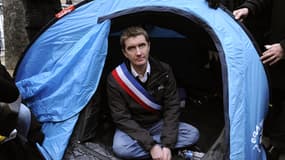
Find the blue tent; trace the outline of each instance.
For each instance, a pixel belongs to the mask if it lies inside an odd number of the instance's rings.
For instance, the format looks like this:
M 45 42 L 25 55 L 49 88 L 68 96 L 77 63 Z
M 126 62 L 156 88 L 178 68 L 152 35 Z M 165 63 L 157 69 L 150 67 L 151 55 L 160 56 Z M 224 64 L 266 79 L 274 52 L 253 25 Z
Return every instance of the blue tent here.
M 121 29 L 129 25 L 138 24 L 150 24 L 152 29 L 151 36 L 169 38 L 201 37 L 199 39 L 210 39 L 218 53 L 221 67 L 223 100 L 225 123 L 224 131 L 222 135 L 207 153 L 204 159 L 256 160 L 265 159 L 265 152 L 260 143 L 263 127 L 263 123 L 269 101 L 269 88 L 265 71 L 263 66 L 259 59 L 258 50 L 244 27 L 234 20 L 232 16 L 223 8 L 211 9 L 205 0 L 138 0 L 134 1 L 118 0 L 96 0 L 92 1 L 85 1 L 62 11 L 58 16 L 38 37 L 27 49 L 18 65 L 16 75 L 16 83 L 25 102 L 43 125 L 42 129 L 45 134 L 45 139 L 42 145 L 37 145 L 46 159 L 62 159 L 79 116 L 82 111 L 96 92 L 102 75 L 107 56 L 117 56 L 108 52 L 109 37 L 117 35 Z M 219 146 L 218 141 L 223 141 L 223 146 Z M 219 155 L 222 151 L 225 155 Z M 203 44 L 207 45 L 208 40 Z M 186 52 L 182 54 L 192 54 Z

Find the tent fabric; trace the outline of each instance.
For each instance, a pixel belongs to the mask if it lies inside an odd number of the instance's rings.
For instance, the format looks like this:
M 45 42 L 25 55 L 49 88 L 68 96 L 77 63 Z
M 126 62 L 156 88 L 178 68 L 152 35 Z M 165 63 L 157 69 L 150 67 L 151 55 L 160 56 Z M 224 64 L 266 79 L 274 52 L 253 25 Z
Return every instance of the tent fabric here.
M 257 50 L 244 30 L 230 15 L 220 8 L 211 10 L 205 0 L 138 0 L 134 1 L 116 0 L 111 1 L 105 0 L 95 0 L 83 5 L 61 18 L 43 32 L 26 51 L 25 55 L 19 65 L 16 75 L 16 83 L 26 104 L 31 108 L 33 112 L 43 124 L 43 131 L 46 137 L 43 145 L 39 147 L 46 159 L 53 159 L 57 160 L 62 158 L 69 139 L 80 112 L 85 106 L 96 91 L 105 62 L 108 48 L 108 38 L 111 25 L 111 21 L 107 19 L 102 22 L 98 23 L 98 18 L 131 8 L 144 7 L 146 11 L 148 7 L 155 8 L 168 8 L 164 11 L 168 12 L 179 10 L 184 11 L 190 20 L 197 19 L 203 23 L 203 27 L 211 36 L 214 40 L 219 53 L 222 69 L 225 107 L 228 112 L 225 116 L 228 124 L 229 138 L 229 159 L 236 160 L 244 159 L 245 160 L 266 159 L 264 151 L 260 143 L 260 137 L 262 133 L 263 120 L 267 110 L 268 100 L 268 89 L 267 78 L 262 64 L 259 60 Z

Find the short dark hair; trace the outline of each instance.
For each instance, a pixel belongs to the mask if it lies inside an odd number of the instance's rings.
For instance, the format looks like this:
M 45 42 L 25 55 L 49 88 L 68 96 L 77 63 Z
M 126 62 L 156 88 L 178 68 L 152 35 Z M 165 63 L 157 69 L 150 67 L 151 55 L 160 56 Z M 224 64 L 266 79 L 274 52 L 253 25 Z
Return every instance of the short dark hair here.
M 130 37 L 135 37 L 139 35 L 143 35 L 148 43 L 150 42 L 148 32 L 147 34 L 146 30 L 141 27 L 137 26 L 133 26 L 129 27 L 123 30 L 122 35 L 121 33 L 120 41 L 121 47 L 124 51 L 125 47 L 125 40 L 129 38 Z

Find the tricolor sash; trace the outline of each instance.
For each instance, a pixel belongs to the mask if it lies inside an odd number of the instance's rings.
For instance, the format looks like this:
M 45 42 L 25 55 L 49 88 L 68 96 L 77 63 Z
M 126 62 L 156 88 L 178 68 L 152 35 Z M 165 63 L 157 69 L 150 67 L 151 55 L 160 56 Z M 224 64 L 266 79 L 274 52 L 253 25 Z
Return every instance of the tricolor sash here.
M 122 64 L 118 66 L 112 71 L 112 75 L 117 82 L 132 98 L 144 108 L 152 112 L 160 111 L 161 107 L 158 103 L 156 103 L 154 99 L 146 90 L 134 77 L 128 70 L 125 63 L 122 63 Z

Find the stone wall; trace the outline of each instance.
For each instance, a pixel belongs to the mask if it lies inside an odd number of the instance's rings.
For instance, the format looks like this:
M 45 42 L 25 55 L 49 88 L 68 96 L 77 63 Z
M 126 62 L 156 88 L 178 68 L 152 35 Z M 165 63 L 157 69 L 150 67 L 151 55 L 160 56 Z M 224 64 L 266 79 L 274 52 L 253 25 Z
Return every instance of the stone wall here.
M 28 44 L 28 40 L 25 28 L 24 6 L 21 0 L 3 0 L 3 5 L 4 25 L 5 47 L 5 62 L 6 66 L 9 70 L 13 70 L 15 67 L 21 55 L 24 51 Z
M 29 44 L 29 37 L 27 33 L 26 27 L 32 25 L 27 22 L 37 22 L 42 24 L 40 26 L 47 22 L 46 18 L 58 12 L 58 3 L 66 3 L 66 0 L 61 0 L 56 2 L 54 2 L 58 0 L 43 1 L 39 0 L 34 1 L 28 0 L 1 0 L 3 1 L 4 28 L 5 44 L 5 64 L 8 69 L 12 70 L 15 68 L 18 61 L 24 51 Z M 25 10 L 23 2 L 27 3 L 29 1 L 29 5 L 31 10 L 26 10 L 30 15 L 27 16 L 31 18 L 26 22 L 25 15 Z M 72 0 L 73 4 L 77 4 L 83 0 Z M 35 28 L 39 26 L 37 24 L 36 27 L 31 28 Z M 44 13 L 40 13 L 41 10 Z M 41 22 L 45 20 L 46 22 Z M 29 34 L 30 36 L 30 31 Z

